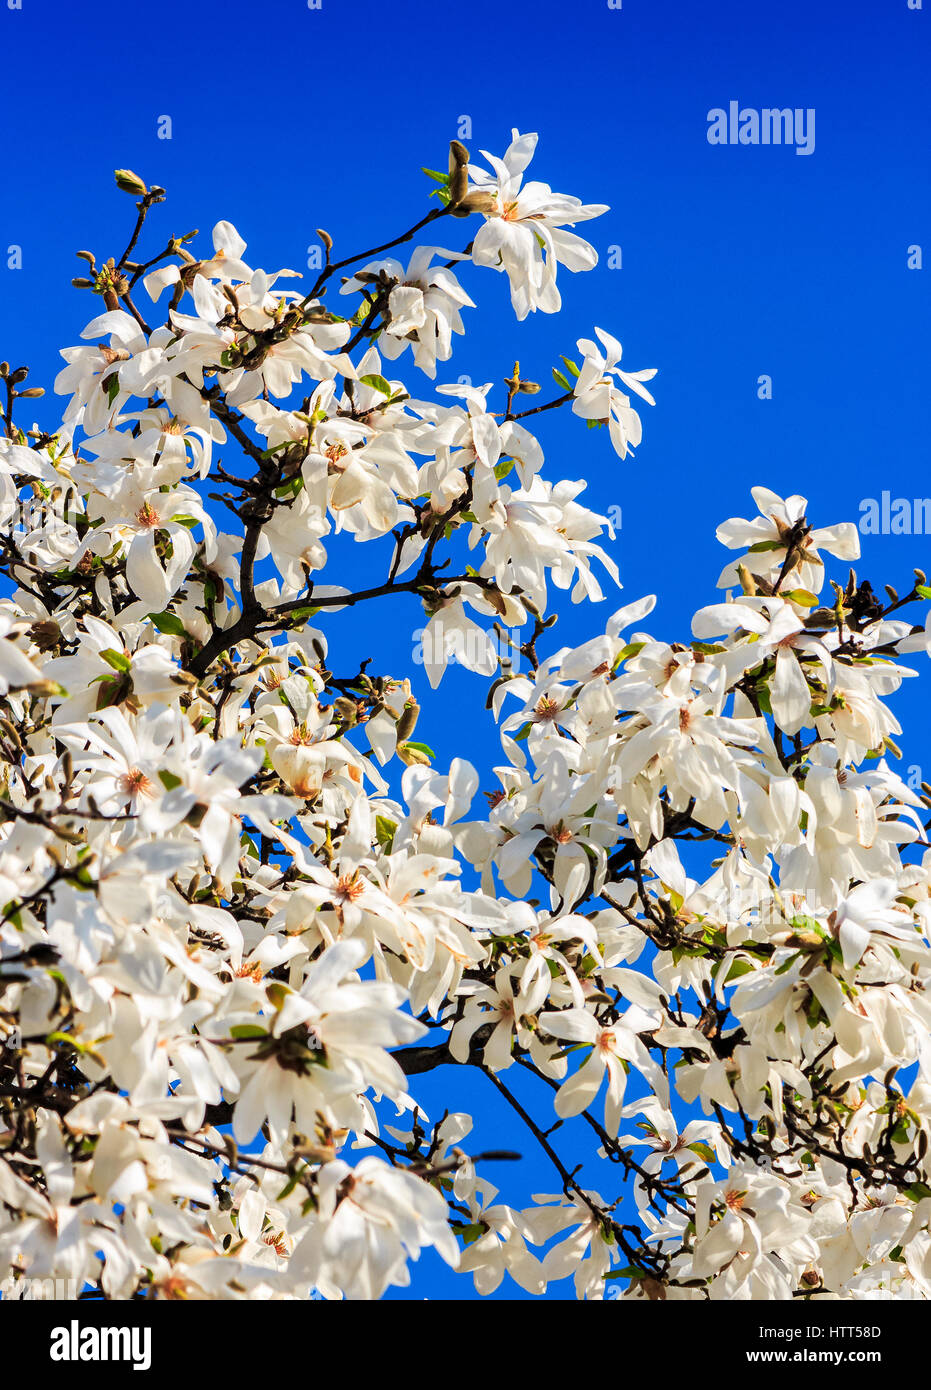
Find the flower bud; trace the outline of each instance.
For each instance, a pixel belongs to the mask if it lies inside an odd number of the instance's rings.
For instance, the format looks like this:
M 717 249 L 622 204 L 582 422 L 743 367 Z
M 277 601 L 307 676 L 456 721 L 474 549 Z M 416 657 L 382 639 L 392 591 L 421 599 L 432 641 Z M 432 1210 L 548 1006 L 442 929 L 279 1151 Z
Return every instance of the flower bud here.
M 430 766 L 430 756 L 422 750 L 407 743 L 399 743 L 397 747 L 397 755 L 407 766 L 418 765 Z
M 450 142 L 450 149 L 449 172 L 451 177 L 457 168 L 462 168 L 468 165 L 469 161 L 469 153 L 465 146 L 458 140 L 454 140 Z
M 449 185 L 450 204 L 454 207 L 458 207 L 466 196 L 468 192 L 468 174 L 465 165 L 460 165 L 450 172 Z
M 824 947 L 825 941 L 818 933 L 810 931 L 801 931 L 790 934 L 786 939 L 785 944 L 792 948 L 806 952 L 819 951 Z
M 122 169 L 116 169 L 114 174 L 117 187 L 123 191 L 135 196 L 144 196 L 148 191 L 144 182 L 133 171 Z
M 397 741 L 400 745 L 410 738 L 418 721 L 420 710 L 416 700 L 411 697 L 405 704 L 397 725 Z
M 475 212 L 487 215 L 495 211 L 497 206 L 496 195 L 486 190 L 473 190 L 461 199 L 458 210 L 460 216 Z
M 758 587 L 755 578 L 743 564 L 739 564 L 737 568 L 738 577 L 742 586 L 742 590 L 745 595 L 754 595 L 758 593 Z
M 350 697 L 340 696 L 332 704 L 333 713 L 339 718 L 340 722 L 350 727 L 355 725 L 358 721 L 358 706 L 356 701 Z

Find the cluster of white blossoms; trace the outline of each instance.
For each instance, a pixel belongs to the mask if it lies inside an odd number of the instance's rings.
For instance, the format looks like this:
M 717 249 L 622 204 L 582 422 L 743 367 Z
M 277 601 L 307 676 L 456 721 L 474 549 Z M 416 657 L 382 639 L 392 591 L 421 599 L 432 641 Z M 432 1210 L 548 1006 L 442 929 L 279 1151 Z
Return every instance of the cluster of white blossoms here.
M 572 1274 L 580 1298 L 931 1298 L 931 1003 L 929 797 L 896 774 L 898 724 L 885 701 L 912 671 L 899 657 L 928 647 L 927 629 L 894 615 L 931 597 L 921 572 L 909 594 L 880 597 L 852 572 L 826 589 L 825 557 L 858 558 L 854 526 L 811 527 L 804 499 L 753 489 L 758 517 L 725 521 L 718 538 L 737 553 L 720 578 L 727 599 L 701 608 L 682 642 L 647 633 L 652 598 L 623 607 L 579 646 L 543 649 L 555 590 L 595 602 L 617 583 L 608 522 L 583 506 L 581 480 L 548 480 L 534 426 L 560 406 L 607 430 L 622 459 L 642 434 L 632 402 L 654 373 L 620 369 L 621 345 L 605 331 L 580 340 L 552 401 L 515 408 L 542 389 L 514 369 L 501 386 L 443 386 L 418 394 L 383 371 L 411 347 L 414 369 L 433 380 L 474 304 L 459 282 L 472 265 L 506 272 L 517 316 L 558 310 L 557 268 L 590 269 L 596 252 L 567 227 L 605 211 L 522 179 L 537 137 L 516 135 L 505 156 L 479 169 L 455 141 L 437 206 L 410 231 L 361 256 L 327 260 L 308 290 L 247 264 L 237 230 L 221 221 L 202 261 L 179 236 L 149 261 L 131 259 L 145 220 L 164 194 L 122 170 L 117 183 L 138 198 L 138 223 L 123 258 L 89 263 L 83 284 L 104 300 L 55 384 L 70 399 L 54 434 L 13 422 L 27 372 L 6 365 L 0 488 L 4 517 L 45 516 L 0 532 L 0 539 L 0 1161 L 0 1277 L 7 1297 L 54 1276 L 117 1298 L 375 1298 L 410 1279 L 410 1261 L 430 1247 L 488 1294 L 507 1276 L 535 1294 Z M 425 675 L 438 686 L 450 651 L 488 679 L 503 761 L 486 779 L 462 754 L 416 742 L 418 675 L 329 669 L 342 609 L 406 605 L 431 639 Z M 418 1077 L 442 1064 L 453 1101 L 458 1066 L 506 1102 L 554 1179 L 527 1209 L 506 1205 L 484 1174 L 495 1154 L 463 1148 L 474 1122 L 452 1104 L 434 1121 L 417 1100 Z M 380 541 L 384 578 L 361 589 L 323 578 L 329 551 Z M 481 223 L 464 250 L 417 246 L 408 262 L 372 258 L 458 217 Z M 567 1125 L 589 1134 L 592 1160 L 580 1174 L 559 1156 Z M 501 626 L 522 637 L 519 664 L 492 637 Z M 151 328 L 137 286 L 168 315 Z M 342 310 L 326 296 L 344 268 Z

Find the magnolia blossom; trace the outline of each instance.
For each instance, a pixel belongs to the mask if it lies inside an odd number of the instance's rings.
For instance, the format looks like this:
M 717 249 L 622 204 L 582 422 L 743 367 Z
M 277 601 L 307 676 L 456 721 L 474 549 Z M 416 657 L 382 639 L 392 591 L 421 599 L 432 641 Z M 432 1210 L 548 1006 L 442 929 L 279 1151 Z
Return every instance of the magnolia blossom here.
M 537 139 L 516 135 L 488 173 L 454 140 L 438 206 L 411 231 L 378 227 L 365 243 L 393 249 L 441 217 L 474 218 L 468 253 L 414 244 L 407 265 L 334 246 L 311 282 L 247 264 L 245 239 L 224 219 L 207 242 L 148 235 L 161 193 L 121 170 L 141 218 L 126 256 L 87 277 L 105 304 L 64 354 L 62 417 L 25 432 L 13 372 L 0 459 L 0 851 L 0 1291 L 14 1299 L 34 1298 L 39 1281 L 66 1279 L 106 1299 L 374 1299 L 412 1285 L 412 1265 L 429 1249 L 483 1294 L 525 1293 L 693 1301 L 931 1299 L 931 876 L 926 785 L 904 754 L 895 700 L 930 632 L 922 573 L 907 595 L 851 573 L 857 528 L 809 520 L 805 499 L 753 488 L 758 518 L 723 522 L 725 602 L 713 602 L 698 544 L 681 579 L 671 548 L 659 568 L 698 611 L 677 633 L 651 594 L 601 616 L 590 607 L 620 582 L 613 520 L 585 505 L 587 461 L 549 447 L 555 411 L 606 424 L 621 458 L 642 439 L 633 396 L 649 402 L 652 371 L 627 371 L 613 335 L 579 339 L 573 388 L 549 397 L 514 366 L 431 386 L 480 302 L 484 268 L 506 272 L 517 317 L 559 309 L 555 267 L 591 269 L 596 253 L 567 228 L 605 211 L 523 178 Z M 527 1180 L 531 1152 L 555 1175 L 553 1196 Z M 149 329 L 134 299 L 140 277 L 163 321 Z M 482 753 L 481 721 L 500 738 L 500 756 Z M 459 1109 L 463 1074 L 477 1123 Z
M 573 387 L 573 412 L 585 419 L 608 424 L 612 444 L 621 459 L 626 458 L 629 448 L 639 445 L 643 436 L 640 418 L 630 405 L 630 398 L 614 385 L 612 378 L 617 379 L 652 406 L 655 400 L 642 383 L 656 376 L 656 368 L 631 373 L 618 367 L 622 354 L 621 344 L 613 337 L 597 327 L 595 332 L 602 345 L 601 349 L 589 339 L 579 339 L 577 345 L 584 358 L 583 365 Z
M 570 271 L 591 270 L 597 262 L 597 254 L 591 245 L 565 228 L 601 215 L 610 209 L 604 204 L 583 205 L 577 198 L 554 193 L 549 185 L 534 181 L 523 184 L 523 175 L 535 151 L 538 134 L 522 135 L 514 129 L 510 146 L 501 159 L 482 151 L 493 172 L 470 166 L 469 174 L 473 187 L 494 197 L 494 206 L 473 240 L 472 257 L 475 264 L 503 270 L 509 277 L 512 303 L 518 319 L 524 319 L 530 311 L 558 312 L 561 301 L 556 285 L 556 263 L 563 263 Z
M 719 540 L 730 549 L 747 549 L 751 552 L 741 560 L 732 561 L 724 569 L 718 581 L 719 587 L 727 587 L 738 582 L 737 568 L 742 562 L 751 573 L 770 582 L 780 577 L 788 579 L 787 587 L 795 587 L 816 595 L 820 593 L 824 582 L 824 567 L 820 550 L 844 560 L 855 560 L 860 556 L 859 537 L 856 525 L 850 522 L 828 527 L 810 528 L 805 521 L 807 499 L 797 495 L 784 500 L 764 486 L 750 490 L 761 514 L 749 522 L 735 517 L 721 524 L 716 533 Z
M 633 1064 L 641 1071 L 661 1099 L 666 1097 L 666 1082 L 661 1071 L 652 1060 L 638 1034 L 656 1025 L 658 1018 L 647 1013 L 639 1005 L 634 1005 L 615 1023 L 603 1027 L 588 1011 L 574 1007 L 558 1013 L 543 1013 L 540 1020 L 542 1027 L 554 1037 L 573 1042 L 593 1045 L 587 1060 L 561 1085 L 555 1104 L 557 1113 L 566 1116 L 577 1114 L 592 1103 L 607 1075 L 608 1086 L 604 1110 L 606 1130 L 612 1137 L 616 1136 L 626 1087 L 627 1073 L 622 1063 Z
M 475 306 L 448 266 L 430 266 L 436 256 L 454 262 L 466 258 L 461 254 L 433 247 L 417 247 L 406 268 L 393 258 L 371 262 L 341 286 L 341 294 L 354 293 L 377 279 L 392 285 L 387 295 L 384 332 L 380 340 L 381 354 L 390 361 L 399 357 L 408 343 L 412 344 L 415 364 L 431 378 L 435 378 L 437 361 L 446 362 L 452 355 L 452 335 L 465 333 L 460 309 Z

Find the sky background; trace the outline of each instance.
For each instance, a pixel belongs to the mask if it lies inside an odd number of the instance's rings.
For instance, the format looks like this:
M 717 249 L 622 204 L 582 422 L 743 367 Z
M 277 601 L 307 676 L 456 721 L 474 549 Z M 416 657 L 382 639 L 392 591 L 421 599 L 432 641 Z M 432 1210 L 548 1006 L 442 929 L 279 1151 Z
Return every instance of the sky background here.
M 0 8 L 7 129 L 0 196 L 0 357 L 31 366 L 30 384 L 52 386 L 60 347 L 73 344 L 100 302 L 70 286 L 78 247 L 119 256 L 131 227 L 132 203 L 113 186 L 114 167 L 128 167 L 169 192 L 152 216 L 143 255 L 197 226 L 206 251 L 213 223 L 227 217 L 247 240 L 250 264 L 304 270 L 316 226 L 330 231 L 339 257 L 390 238 L 433 206 L 420 166 L 444 167 L 448 142 L 470 120 L 469 150 L 504 153 L 512 126 L 541 133 L 531 176 L 612 211 L 580 229 L 602 254 L 590 275 L 559 274 L 563 313 L 514 322 L 504 277 L 475 272 L 463 278 L 479 309 L 467 311 L 467 336 L 436 380 L 500 381 L 519 357 L 524 376 L 549 384 L 551 367 L 597 324 L 622 340 L 627 368 L 658 367 L 638 455 L 620 463 L 603 433 L 555 412 L 539 422 L 548 478 L 587 478 L 586 505 L 623 514 L 615 549 L 625 593 L 562 619 L 555 645 L 584 641 L 619 604 L 653 591 L 662 597 L 647 626 L 654 635 L 687 641 L 691 612 L 712 600 L 726 554 L 713 536 L 724 517 L 754 514 L 751 485 L 807 495 L 816 525 L 858 519 L 863 498 L 928 496 L 931 107 L 928 102 L 931 8 L 910 9 L 905 0 L 718 0 L 712 7 L 685 0 L 572 1 L 482 0 L 454 8 L 415 0 L 346 0 L 201 3 L 22 0 L 22 9 Z M 486 1079 L 439 1070 L 416 1087 L 433 1119 L 447 1106 L 481 1113 L 474 1145 L 512 1144 L 528 1155 L 520 1169 L 488 1168 L 511 1203 L 559 1186 Z M 420 672 L 424 709 L 417 735 L 435 747 L 441 767 L 458 753 L 488 770 L 500 756 L 480 677 L 452 669 L 432 702 Z M 746 107 L 815 108 L 815 151 L 708 144 L 708 112 L 733 100 Z M 411 671 L 411 631 L 423 620 L 400 599 L 345 623 L 336 641 L 397 676 Z M 860 575 L 908 590 L 914 565 L 931 571 L 928 536 L 864 536 Z M 931 766 L 926 670 L 892 704 L 906 730 L 906 766 Z M 469 1296 L 472 1283 L 426 1257 L 401 1297 Z M 442 222 L 443 245 L 459 248 L 469 223 Z M 42 426 L 55 422 L 52 393 L 34 409 Z M 908 269 L 909 248 L 922 246 L 928 269 Z M 760 376 L 772 378 L 772 400 L 758 399 Z M 622 269 L 607 268 L 609 248 L 621 247 Z M 8 269 L 9 248 L 20 247 L 22 268 Z M 157 138 L 162 116 L 171 117 L 171 140 Z M 407 376 L 407 355 L 387 373 Z M 498 1296 L 520 1295 L 507 1280 Z

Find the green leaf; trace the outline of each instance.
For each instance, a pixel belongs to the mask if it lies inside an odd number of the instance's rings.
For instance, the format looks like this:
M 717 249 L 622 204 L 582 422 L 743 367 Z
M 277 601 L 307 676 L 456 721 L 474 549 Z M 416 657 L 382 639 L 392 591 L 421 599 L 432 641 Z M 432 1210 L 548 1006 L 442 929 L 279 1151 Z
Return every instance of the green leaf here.
M 181 785 L 181 779 L 172 772 L 165 770 L 160 770 L 158 774 L 160 780 L 168 792 Z
M 823 1017 L 821 1003 L 813 993 L 808 1002 L 806 1009 L 806 1018 L 809 1028 L 815 1028 Z
M 737 959 L 732 964 L 725 978 L 725 983 L 728 983 L 752 971 L 754 967 L 750 962 L 744 959 Z
M 433 760 L 437 757 L 433 749 L 424 743 L 408 740 L 404 743 L 406 748 L 412 748 L 423 753 Z
M 467 1224 L 461 1223 L 451 1223 L 453 1231 L 457 1234 L 461 1236 L 465 1245 L 469 1245 L 473 1243 L 483 1235 L 486 1229 L 484 1223 L 480 1222 Z
M 755 688 L 758 702 L 761 710 L 764 714 L 773 715 L 769 691 L 765 683 L 759 683 Z
M 379 374 L 369 374 L 358 378 L 361 382 L 382 394 L 388 398 L 392 396 L 392 388 L 390 384 L 384 377 Z
M 931 587 L 924 585 L 916 585 L 915 592 L 923 598 L 931 600 Z
M 440 185 L 448 185 L 450 175 L 422 166 L 422 171 L 430 178 Z
M 638 654 L 646 644 L 645 642 L 633 642 L 625 645 L 618 654 L 615 660 L 614 669 L 617 669 L 620 663 Z
M 572 389 L 569 381 L 566 376 L 555 368 L 552 368 L 552 374 L 554 379 L 558 385 L 562 387 L 564 391 L 569 391 Z
M 124 653 L 116 651 L 115 649 L 104 649 L 99 654 L 103 660 L 115 670 L 124 673 L 128 673 L 131 668 L 131 663 Z
M 107 377 L 104 384 L 107 392 L 108 404 L 112 405 L 116 398 L 119 392 L 119 379 L 116 372 Z
M 567 369 L 575 379 L 580 376 L 580 368 L 571 359 L 564 355 L 560 354 L 561 358 Z
M 818 606 L 819 601 L 817 597 L 809 591 L 802 589 L 795 589 L 782 594 L 783 597 L 801 606 L 808 608 L 813 608 Z
M 166 610 L 158 613 L 150 613 L 148 617 L 158 631 L 164 634 L 184 637 L 188 635 L 179 617 L 170 611 Z
M 375 827 L 377 843 L 390 853 L 393 842 L 393 838 L 397 828 L 397 823 L 382 815 L 376 815 Z
M 241 1024 L 230 1027 L 230 1036 L 236 1040 L 265 1038 L 269 1035 L 267 1029 L 255 1024 Z
M 100 710 L 121 703 L 132 691 L 132 678 L 123 672 L 111 678 L 100 678 L 98 686 L 98 693 L 94 709 Z

